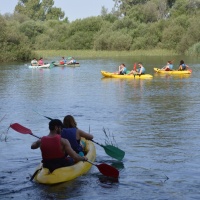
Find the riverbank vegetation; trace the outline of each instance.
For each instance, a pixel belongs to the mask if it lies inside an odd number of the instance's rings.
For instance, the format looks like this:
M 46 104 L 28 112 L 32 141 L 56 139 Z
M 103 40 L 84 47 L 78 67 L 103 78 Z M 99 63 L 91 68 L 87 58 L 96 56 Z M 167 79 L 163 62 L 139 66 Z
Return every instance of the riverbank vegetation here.
M 40 57 L 49 58 L 53 57 L 69 56 L 73 55 L 75 57 L 80 59 L 81 58 L 103 58 L 116 57 L 137 56 L 141 56 L 139 55 L 148 56 L 164 56 L 179 55 L 179 54 L 172 50 L 164 50 L 158 49 L 155 49 L 151 50 L 144 50 L 126 51 L 104 51 L 86 50 L 37 50 L 33 52 Z
M 83 54 L 86 56 L 93 54 L 98 57 L 110 55 L 134 55 L 143 54 L 148 55 L 158 53 L 155 55 L 165 55 L 165 53 L 178 54 L 183 54 L 200 55 L 200 36 L 199 32 L 200 28 L 200 4 L 199 0 L 131 0 L 119 0 L 115 1 L 115 6 L 109 14 L 105 7 L 102 7 L 101 15 L 94 17 L 90 17 L 69 22 L 64 12 L 59 8 L 53 7 L 55 1 L 51 0 L 40 1 L 19 0 L 17 5 L 13 14 L 0 15 L 0 26 L 1 30 L 0 35 L 0 61 L 30 60 L 41 55 L 60 56 L 68 54 L 64 54 L 59 50 L 70 51 L 70 55 L 76 56 L 77 52 L 79 57 Z

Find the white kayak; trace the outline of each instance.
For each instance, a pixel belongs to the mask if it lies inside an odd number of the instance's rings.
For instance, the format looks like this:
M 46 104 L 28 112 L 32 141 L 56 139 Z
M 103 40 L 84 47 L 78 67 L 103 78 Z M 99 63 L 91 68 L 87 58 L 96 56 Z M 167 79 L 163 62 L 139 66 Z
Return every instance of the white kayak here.
M 29 68 L 35 69 L 36 68 L 51 68 L 51 64 L 43 64 L 45 65 L 40 65 L 42 66 L 38 65 L 34 66 L 30 65 Z

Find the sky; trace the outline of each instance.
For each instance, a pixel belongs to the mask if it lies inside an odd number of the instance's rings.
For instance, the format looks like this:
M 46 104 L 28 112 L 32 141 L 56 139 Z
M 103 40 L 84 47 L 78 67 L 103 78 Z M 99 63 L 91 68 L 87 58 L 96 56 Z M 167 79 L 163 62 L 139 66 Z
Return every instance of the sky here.
M 108 12 L 110 12 L 114 6 L 114 1 L 112 0 L 54 0 L 54 6 L 60 8 L 61 8 L 61 10 L 65 12 L 65 17 L 68 17 L 68 19 L 70 22 L 75 20 L 77 19 L 81 19 L 93 16 L 96 16 L 101 15 L 101 10 L 102 6 L 103 6 L 108 9 Z M 14 9 L 18 2 L 18 0 L 0 0 L 0 14 L 11 13 L 11 15 L 14 11 Z

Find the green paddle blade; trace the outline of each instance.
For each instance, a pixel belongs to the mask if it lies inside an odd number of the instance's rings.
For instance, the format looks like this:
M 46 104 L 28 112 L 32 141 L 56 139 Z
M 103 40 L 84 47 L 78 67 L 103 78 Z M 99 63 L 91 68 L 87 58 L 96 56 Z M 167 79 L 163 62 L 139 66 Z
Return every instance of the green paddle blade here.
M 102 145 L 102 146 L 107 154 L 112 157 L 120 161 L 124 158 L 125 154 L 125 152 L 118 148 L 114 146 L 110 145 L 105 145 L 107 146 Z

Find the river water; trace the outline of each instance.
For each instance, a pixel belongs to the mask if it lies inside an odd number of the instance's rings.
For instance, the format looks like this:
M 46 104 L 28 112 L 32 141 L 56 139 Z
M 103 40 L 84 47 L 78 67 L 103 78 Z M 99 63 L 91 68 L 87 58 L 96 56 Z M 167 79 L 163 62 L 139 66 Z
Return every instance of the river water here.
M 160 75 L 153 72 L 154 67 L 163 67 L 169 58 L 165 57 L 141 57 L 128 57 L 108 59 L 80 59 L 81 66 L 76 68 L 64 67 L 57 67 L 50 69 L 28 69 L 28 64 L 20 63 L 9 63 L 0 65 L 0 155 L 0 199 L 94 199 L 98 200 L 107 199 L 171 199 L 175 200 L 192 199 L 200 199 L 200 172 L 199 168 L 200 162 L 200 111 L 200 92 L 199 88 L 200 82 L 200 58 L 184 57 L 185 62 L 190 65 L 193 71 L 192 75 L 182 76 L 174 76 Z M 30 177 L 41 160 L 40 150 L 31 150 L 30 146 L 36 139 L 30 135 L 24 135 L 7 128 L 12 123 L 17 122 L 30 129 L 35 135 L 42 136 L 48 134 L 48 120 L 41 115 L 61 119 L 68 114 L 73 115 L 78 123 L 78 127 L 93 134 L 96 141 L 103 144 L 107 142 L 112 143 L 126 152 L 125 157 L 122 162 L 117 161 L 107 155 L 102 147 L 96 145 L 97 154 L 96 163 L 106 163 L 115 167 L 121 172 L 118 182 L 113 182 L 102 176 L 94 165 L 87 174 L 69 182 L 48 186 L 29 181 Z M 142 61 L 148 73 L 153 75 L 153 79 L 147 80 L 128 80 L 103 78 L 99 70 L 116 71 L 118 66 L 122 61 L 130 70 L 136 61 Z M 176 69 L 181 57 L 174 57 Z M 52 58 L 44 61 L 58 60 L 60 58 Z M 102 131 L 104 127 L 106 134 Z M 42 115 L 37 114 L 36 111 Z

